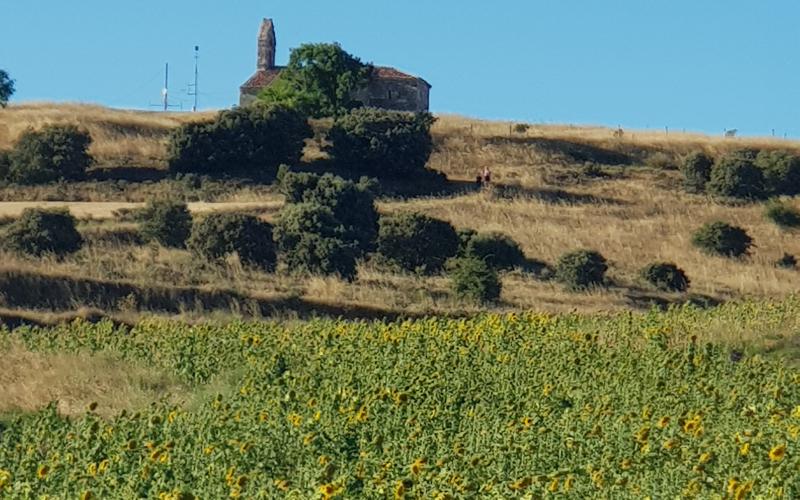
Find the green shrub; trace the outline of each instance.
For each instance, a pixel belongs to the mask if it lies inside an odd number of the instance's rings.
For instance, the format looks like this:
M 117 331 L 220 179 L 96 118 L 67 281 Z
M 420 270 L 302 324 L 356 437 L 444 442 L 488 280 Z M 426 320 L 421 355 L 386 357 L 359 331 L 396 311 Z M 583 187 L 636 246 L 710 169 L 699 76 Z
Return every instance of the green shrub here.
M 338 222 L 330 207 L 314 203 L 287 204 L 281 211 L 276 222 L 274 238 L 282 261 L 291 273 L 299 274 L 338 275 L 345 279 L 353 279 L 356 275 L 356 262 L 358 255 L 358 243 L 347 236 L 346 231 Z
M 293 172 L 288 169 L 279 175 L 279 192 L 285 196 L 286 203 L 302 203 L 307 192 L 310 192 L 316 189 L 320 176 L 316 174 L 305 172 Z
M 92 158 L 88 152 L 92 139 L 88 132 L 83 131 L 72 125 L 48 125 L 39 130 L 28 129 L 18 139 L 10 156 L 9 177 L 10 181 L 26 184 L 44 183 L 59 180 L 80 180 L 85 178 L 86 171 L 92 163 Z
M 491 267 L 497 270 L 509 270 L 514 268 L 523 266 L 525 263 L 525 256 L 518 243 L 508 236 L 504 234 L 496 232 L 480 233 L 472 237 L 466 245 L 466 255 L 473 256 L 485 262 Z
M 0 150 L 0 181 L 4 181 L 9 179 L 11 161 L 9 152 Z
M 719 221 L 706 224 L 693 234 L 692 241 L 695 246 L 708 253 L 730 257 L 738 257 L 747 253 L 752 244 L 752 238 L 742 229 Z
M 518 123 L 513 125 L 513 130 L 515 133 L 524 134 L 529 130 L 530 126 L 529 124 L 522 123 Z
M 483 303 L 497 300 L 501 294 L 502 284 L 495 269 L 484 261 L 475 257 L 453 259 L 447 262 L 452 289 L 458 298 Z
M 642 269 L 641 274 L 642 278 L 658 289 L 664 291 L 673 291 L 682 292 L 687 290 L 690 282 L 684 271 L 672 263 L 659 263 L 651 264 Z
M 800 227 L 800 212 L 794 207 L 776 200 L 767 204 L 764 212 L 764 216 L 782 228 L 795 228 Z
M 288 203 L 307 203 L 328 207 L 332 213 L 334 226 L 341 226 L 343 230 L 339 236 L 345 241 L 356 241 L 359 255 L 373 250 L 378 228 L 378 213 L 374 203 L 371 180 L 363 178 L 357 183 L 329 174 L 319 176 L 314 174 L 286 172 L 281 179 L 281 190 L 285 195 Z
M 66 210 L 25 209 L 20 218 L 8 226 L 4 236 L 6 248 L 17 253 L 38 256 L 45 254 L 53 254 L 60 257 L 76 252 L 81 248 L 83 240 L 80 234 L 76 229 L 76 222 L 73 216 Z
M 608 268 L 607 263 L 604 257 L 596 251 L 584 250 L 579 250 L 563 254 L 559 259 L 556 266 L 556 275 L 557 279 L 572 289 L 578 290 L 597 285 L 602 285 L 604 282 L 604 277 Z
M 229 174 L 273 178 L 279 165 L 296 163 L 301 157 L 305 139 L 312 136 L 312 131 L 303 115 L 296 111 L 278 106 L 254 105 L 223 111 L 211 122 L 185 124 L 171 134 L 168 150 L 170 171 L 185 173 L 191 172 L 218 175 Z
M 145 240 L 157 242 L 166 247 L 184 248 L 192 230 L 192 217 L 185 203 L 169 201 L 151 201 L 143 211 L 141 215 L 141 234 Z
M 458 257 L 465 257 L 467 254 L 469 244 L 473 237 L 474 237 L 479 233 L 473 229 L 469 228 L 461 228 L 457 230 L 457 234 L 459 238 L 459 249 L 457 253 Z
M 706 185 L 710 179 L 712 167 L 714 162 L 712 158 L 704 153 L 700 152 L 695 152 L 686 157 L 682 164 L 681 169 L 684 179 L 684 186 L 687 191 L 691 193 L 701 193 L 705 191 Z
M 713 195 L 722 197 L 746 199 L 757 199 L 763 197 L 765 192 L 763 172 L 750 160 L 742 156 L 733 155 L 722 159 L 713 166 L 710 179 L 706 186 L 707 191 Z
M 783 256 L 774 263 L 776 267 L 787 269 L 795 269 L 797 265 L 797 260 L 795 256 L 788 253 L 784 253 Z
M 419 113 L 415 114 L 382 110 L 371 108 L 358 108 L 337 119 L 327 137 L 333 144 L 327 149 L 331 156 L 340 167 L 380 178 L 397 178 L 426 172 L 426 165 L 433 148 L 430 128 L 435 119 L 428 113 Z
M 274 270 L 276 255 L 273 241 L 272 226 L 251 215 L 228 213 L 212 213 L 197 221 L 193 225 L 187 246 L 192 253 L 211 262 L 222 260 L 226 255 L 236 253 L 243 264 L 257 266 L 268 271 Z
M 761 150 L 757 148 L 740 148 L 729 153 L 728 157 L 744 159 L 749 162 L 755 162 L 758 156 L 761 152 Z
M 377 245 L 378 253 L 383 260 L 406 271 L 433 274 L 437 273 L 441 270 L 448 259 L 456 255 L 459 249 L 459 237 L 456 231 L 450 223 L 418 213 L 406 213 L 397 215 L 381 217 Z
M 773 151 L 771 152 L 763 151 L 757 155 L 755 163 L 763 171 L 767 190 L 772 194 L 794 196 L 800 193 L 800 156 L 795 155 L 784 151 Z

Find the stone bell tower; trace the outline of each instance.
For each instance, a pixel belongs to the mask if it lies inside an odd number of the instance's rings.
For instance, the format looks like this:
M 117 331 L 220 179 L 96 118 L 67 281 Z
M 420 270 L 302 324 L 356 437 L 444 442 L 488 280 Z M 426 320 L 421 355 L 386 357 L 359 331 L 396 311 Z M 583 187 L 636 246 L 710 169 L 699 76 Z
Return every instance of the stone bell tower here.
M 272 19 L 265 18 L 262 22 L 259 33 L 258 40 L 258 70 L 269 70 L 275 68 L 276 40 L 274 25 Z

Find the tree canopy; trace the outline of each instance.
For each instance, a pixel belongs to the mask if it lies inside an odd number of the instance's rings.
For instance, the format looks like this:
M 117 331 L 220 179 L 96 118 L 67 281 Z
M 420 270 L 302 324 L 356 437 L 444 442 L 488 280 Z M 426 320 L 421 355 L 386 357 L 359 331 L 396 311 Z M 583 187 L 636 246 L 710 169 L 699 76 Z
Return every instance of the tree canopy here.
M 14 81 L 8 74 L 5 70 L 0 69 L 0 107 L 5 107 L 9 99 L 15 92 Z
M 337 44 L 322 44 L 305 44 L 292 51 L 288 65 L 272 85 L 263 90 L 259 98 L 264 101 L 283 104 L 299 110 L 312 117 L 337 116 L 360 105 L 354 98 L 355 91 L 367 84 L 373 69 L 372 65 L 363 63 L 360 59 L 348 53 Z

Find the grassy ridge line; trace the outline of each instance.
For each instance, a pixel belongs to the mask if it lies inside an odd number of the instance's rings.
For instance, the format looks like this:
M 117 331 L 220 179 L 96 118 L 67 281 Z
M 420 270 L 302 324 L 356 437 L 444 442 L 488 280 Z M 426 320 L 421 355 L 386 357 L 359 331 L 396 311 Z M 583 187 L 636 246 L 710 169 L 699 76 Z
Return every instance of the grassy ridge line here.
M 0 149 L 8 149 L 25 129 L 54 123 L 79 125 L 89 130 L 95 140 L 91 150 L 101 165 L 114 164 L 125 164 L 145 166 L 164 166 L 166 136 L 170 130 L 182 124 L 211 118 L 215 112 L 187 113 L 169 113 L 113 109 L 100 106 L 80 104 L 27 103 L 13 104 L 0 111 Z M 478 120 L 456 115 L 439 115 L 432 131 L 438 141 L 468 141 L 472 140 L 545 138 L 555 140 L 578 141 L 618 151 L 634 151 L 641 148 L 677 154 L 683 154 L 699 148 L 714 153 L 741 148 L 789 149 L 800 152 L 800 142 L 765 137 L 743 138 L 726 138 L 694 133 L 665 132 L 648 130 L 629 130 L 621 137 L 615 137 L 612 128 L 568 125 L 531 125 L 525 133 L 519 134 L 508 131 L 512 123 Z M 330 122 L 323 120 L 316 128 L 325 128 Z M 450 169 L 435 165 L 437 169 L 450 173 Z

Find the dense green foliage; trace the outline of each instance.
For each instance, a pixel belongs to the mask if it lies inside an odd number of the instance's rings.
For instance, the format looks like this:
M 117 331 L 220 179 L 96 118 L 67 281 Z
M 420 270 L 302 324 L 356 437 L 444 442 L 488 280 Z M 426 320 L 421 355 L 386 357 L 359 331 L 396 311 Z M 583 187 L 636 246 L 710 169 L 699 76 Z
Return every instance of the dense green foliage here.
M 289 171 L 281 176 L 280 188 L 288 203 L 305 203 L 329 208 L 332 214 L 334 227 L 342 227 L 338 236 L 346 241 L 355 241 L 359 255 L 373 250 L 378 228 L 378 213 L 375 206 L 371 180 L 363 178 L 357 183 L 330 174 L 318 175 L 301 172 L 297 173 Z
M 302 155 L 305 139 L 313 135 L 305 117 L 300 112 L 279 106 L 255 105 L 223 111 L 211 122 L 189 123 L 178 128 L 171 134 L 168 151 L 169 170 L 176 173 L 200 173 L 212 175 L 245 175 L 263 178 L 274 178 L 279 165 L 297 163 Z
M 14 81 L 5 70 L 0 69 L 0 108 L 3 108 L 7 106 L 8 101 L 15 91 L 15 83 Z
M 329 174 L 319 175 L 280 169 L 280 190 L 286 197 L 287 203 L 282 210 L 276 223 L 275 239 L 283 262 L 291 273 L 335 275 L 352 280 L 356 274 L 356 260 L 374 248 L 378 227 L 378 213 L 375 206 L 372 182 L 364 177 L 357 183 Z
M 757 199 L 763 197 L 766 192 L 763 171 L 744 155 L 729 155 L 716 162 L 711 171 L 710 179 L 706 185 L 706 190 L 713 195 L 726 198 Z
M 308 116 L 319 118 L 339 115 L 362 104 L 354 99 L 355 92 L 368 84 L 373 68 L 356 57 L 348 53 L 337 44 L 304 44 L 292 50 L 288 64 L 274 83 L 262 91 L 259 98 L 262 102 L 280 104 L 297 110 Z
M 500 296 L 502 284 L 496 270 L 485 261 L 475 256 L 451 259 L 447 264 L 452 289 L 457 297 L 479 303 L 484 303 L 497 300 Z
M 186 242 L 190 235 L 192 227 L 192 217 L 186 203 L 163 200 L 150 201 L 142 214 L 140 229 L 140 233 L 146 240 L 155 241 L 166 247 L 185 248 Z
M 800 373 L 777 360 L 691 340 L 705 331 L 766 333 L 797 330 L 800 302 L 790 300 L 784 303 L 727 305 L 706 311 L 688 307 L 661 313 L 598 316 L 517 314 L 382 323 L 323 321 L 287 324 L 271 322 L 185 325 L 150 320 L 132 328 L 80 322 L 47 330 L 24 328 L 7 335 L 10 340 L 43 352 L 93 352 L 145 364 L 177 376 L 199 392 L 195 404 L 181 407 L 160 403 L 105 420 L 91 411 L 70 420 L 59 416 L 54 407 L 7 421 L 0 437 L 0 496 L 15 498 L 190 498 L 189 494 L 202 498 L 566 498 L 731 498 L 749 493 L 756 498 L 799 497 Z
M 701 193 L 705 191 L 706 185 L 709 181 L 714 160 L 706 154 L 701 152 L 695 152 L 686 157 L 681 166 L 681 171 L 684 178 L 684 186 L 687 191 L 693 193 Z
M 418 113 L 414 114 L 369 108 L 360 108 L 352 111 L 336 120 L 328 135 L 331 144 L 328 151 L 335 162 L 342 168 L 380 178 L 394 178 L 427 175 L 426 165 L 433 149 L 433 143 L 430 132 L 434 119 L 430 113 Z
M 683 270 L 673 263 L 667 263 L 658 262 L 650 264 L 641 270 L 641 274 L 642 278 L 657 289 L 670 292 L 682 292 L 688 289 L 690 281 Z
M 47 125 L 38 130 L 27 129 L 18 139 L 10 155 L 9 180 L 25 184 L 33 184 L 50 182 L 58 180 L 80 180 L 84 178 L 87 170 L 93 161 L 88 149 L 92 141 L 91 136 L 74 125 Z
M 602 255 L 595 251 L 587 250 L 576 250 L 562 255 L 559 259 L 556 266 L 556 277 L 569 288 L 575 290 L 579 290 L 594 286 L 603 285 L 605 274 L 608 269 L 606 260 Z
M 7 227 L 3 236 L 5 248 L 23 255 L 40 256 L 47 254 L 62 256 L 76 252 L 81 248 L 83 241 L 81 235 L 76 229 L 76 222 L 74 218 L 67 210 L 25 209 L 20 218 L 12 223 Z
M 200 219 L 193 224 L 187 246 L 194 254 L 211 262 L 219 261 L 228 255 L 235 253 L 243 264 L 256 266 L 269 271 L 273 270 L 276 262 L 276 255 L 273 239 L 272 226 L 256 217 L 250 215 L 231 213 L 212 213 Z
M 795 256 L 788 253 L 784 253 L 782 257 L 775 261 L 775 266 L 780 268 L 789 269 L 795 269 L 797 265 L 797 260 Z
M 0 181 L 4 180 L 9 178 L 11 163 L 10 155 L 8 151 L 0 150 Z
M 430 274 L 438 273 L 443 267 L 446 261 L 458 253 L 460 240 L 459 235 L 450 223 L 418 213 L 404 213 L 400 214 L 381 217 L 377 245 L 377 250 L 382 259 L 388 263 L 406 271 Z
M 800 212 L 797 208 L 782 202 L 775 200 L 766 205 L 764 213 L 764 216 L 782 228 L 795 228 L 800 227 Z
M 693 234 L 692 238 L 692 242 L 695 246 L 708 253 L 730 257 L 737 257 L 745 255 L 749 250 L 752 245 L 752 238 L 741 228 L 719 221 L 715 221 L 704 225 Z
M 522 267 L 525 263 L 525 255 L 518 243 L 506 234 L 495 232 L 477 233 L 469 239 L 465 247 L 465 253 L 466 255 L 475 257 L 483 261 L 488 265 L 497 270 L 509 270 L 518 267 Z M 460 232 L 458 236 L 463 236 Z
M 459 238 L 459 249 L 457 253 L 458 256 L 463 257 L 467 255 L 468 246 L 473 237 L 475 237 L 478 233 L 477 231 L 471 228 L 457 228 L 457 234 Z
M 763 171 L 767 190 L 774 195 L 783 195 L 794 196 L 800 193 L 800 156 L 788 152 L 780 151 L 761 151 L 756 158 L 755 163 Z
M 353 279 L 356 275 L 356 262 L 359 255 L 359 243 L 354 238 L 354 234 L 346 229 L 337 218 L 332 208 L 323 204 L 306 202 L 287 204 L 281 211 L 275 225 L 275 239 L 281 260 L 291 273 L 327 275 L 338 275 L 345 279 Z

